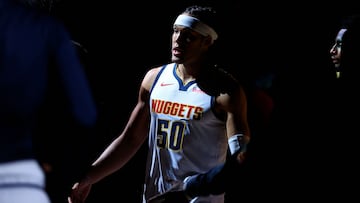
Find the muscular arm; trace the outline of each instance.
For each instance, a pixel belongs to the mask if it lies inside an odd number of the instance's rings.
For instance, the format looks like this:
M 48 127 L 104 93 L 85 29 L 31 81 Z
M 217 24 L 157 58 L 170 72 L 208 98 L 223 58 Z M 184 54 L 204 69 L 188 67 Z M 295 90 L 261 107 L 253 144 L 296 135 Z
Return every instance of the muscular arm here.
M 140 148 L 146 139 L 148 135 L 150 117 L 149 106 L 149 95 L 151 87 L 160 68 L 153 68 L 145 76 L 140 87 L 137 104 L 136 104 L 124 129 L 120 135 L 111 143 L 91 166 L 83 178 L 78 182 L 73 185 L 72 190 L 68 198 L 68 203 L 84 203 L 91 189 L 92 185 L 123 167 L 136 153 Z
M 150 116 L 148 103 L 149 95 L 149 91 L 158 71 L 155 69 L 151 69 L 146 75 L 143 80 L 139 91 L 138 100 L 136 105 L 132 112 L 128 121 L 124 129 L 120 135 L 112 142 L 92 165 L 89 171 L 88 171 L 86 179 L 91 184 L 93 184 L 116 171 L 121 168 L 134 156 L 146 139 L 148 134 L 149 122 Z
M 246 151 L 246 146 L 250 140 L 250 131 L 247 116 L 247 102 L 246 95 L 244 91 L 241 86 L 240 86 L 234 94 L 230 96 L 226 94 L 226 95 L 221 96 L 217 99 L 220 105 L 223 106 L 224 110 L 227 111 L 227 115 L 226 126 L 228 139 L 229 138 L 234 135 L 239 134 L 243 135 L 241 141 L 240 139 L 241 144 L 245 148 L 240 149 L 239 153 L 235 153 L 238 161 L 240 163 L 244 160 Z
M 128 122 L 123 132 L 112 142 L 92 165 L 89 171 L 88 170 L 87 178 L 91 180 L 91 184 L 95 183 L 107 176 L 111 174 L 124 166 L 135 154 L 141 146 L 145 140 L 147 136 L 148 123 L 149 115 L 148 109 L 147 102 L 139 100 L 132 112 Z M 142 88 L 141 88 L 140 92 L 146 91 Z

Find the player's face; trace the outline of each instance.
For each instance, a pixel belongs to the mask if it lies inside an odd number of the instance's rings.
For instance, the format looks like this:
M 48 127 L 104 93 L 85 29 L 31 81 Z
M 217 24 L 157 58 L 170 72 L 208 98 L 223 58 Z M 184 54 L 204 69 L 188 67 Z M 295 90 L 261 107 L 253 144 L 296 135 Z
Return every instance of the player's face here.
M 191 63 L 192 61 L 196 61 L 204 55 L 210 45 L 209 37 L 205 37 L 189 28 L 183 26 L 179 26 L 175 25 L 173 28 L 172 41 L 172 56 L 171 61 L 177 63 Z
M 335 42 L 331 49 L 330 48 L 330 53 L 332 61 L 336 69 L 339 69 L 341 61 L 341 55 L 342 41 L 344 33 L 348 30 L 346 29 L 340 29 L 335 39 Z

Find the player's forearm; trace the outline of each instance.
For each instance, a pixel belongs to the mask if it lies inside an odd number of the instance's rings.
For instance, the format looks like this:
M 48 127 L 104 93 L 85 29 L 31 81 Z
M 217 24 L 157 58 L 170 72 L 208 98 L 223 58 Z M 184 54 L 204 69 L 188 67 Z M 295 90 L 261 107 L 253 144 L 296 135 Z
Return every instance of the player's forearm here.
M 90 169 L 87 174 L 87 178 L 91 180 L 91 185 L 99 181 L 109 175 L 115 172 L 124 166 L 136 153 L 144 142 L 141 140 L 135 140 L 128 136 L 120 136 L 112 142 L 99 157 L 92 165 Z
M 105 150 L 93 164 L 88 173 L 88 178 L 94 183 L 113 173 L 123 167 L 136 153 L 140 148 L 146 139 L 148 134 L 148 129 L 147 125 L 149 117 L 146 108 L 147 106 L 140 102 L 136 105 L 122 134 L 115 139 Z

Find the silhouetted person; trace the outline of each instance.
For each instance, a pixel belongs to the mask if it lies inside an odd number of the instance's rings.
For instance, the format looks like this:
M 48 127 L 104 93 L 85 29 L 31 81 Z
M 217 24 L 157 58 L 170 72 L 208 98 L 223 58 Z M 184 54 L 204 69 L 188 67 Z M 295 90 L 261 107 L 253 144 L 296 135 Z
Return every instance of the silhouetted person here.
M 45 190 L 45 179 L 44 172 L 38 161 L 37 150 L 34 145 L 34 138 L 38 138 L 35 132 L 38 127 L 46 128 L 48 127 L 38 122 L 41 113 L 48 98 L 49 93 L 58 95 L 60 99 L 58 104 L 47 109 L 49 120 L 58 117 L 55 109 L 59 107 L 63 108 L 63 113 L 68 115 L 79 125 L 85 128 L 93 127 L 97 118 L 96 108 L 87 79 L 75 48 L 66 29 L 63 24 L 40 9 L 25 6 L 23 2 L 12 0 L 0 0 L 0 92 L 1 96 L 0 103 L 0 202 L 5 203 L 15 202 L 19 203 L 26 202 L 48 203 L 50 201 Z M 56 84 L 56 88 L 52 89 L 50 83 Z M 52 136 L 51 132 L 46 136 Z

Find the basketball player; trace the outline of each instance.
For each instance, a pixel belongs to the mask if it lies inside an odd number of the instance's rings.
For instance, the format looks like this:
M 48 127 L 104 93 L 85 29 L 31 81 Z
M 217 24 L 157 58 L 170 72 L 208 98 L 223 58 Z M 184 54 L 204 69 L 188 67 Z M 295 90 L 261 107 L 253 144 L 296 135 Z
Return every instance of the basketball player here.
M 148 153 L 143 196 L 143 202 L 145 203 L 156 196 L 177 188 L 186 191 L 187 182 L 200 175 L 225 164 L 228 148 L 235 157 L 237 165 L 243 161 L 246 147 L 250 135 L 247 117 L 247 111 L 246 96 L 241 86 L 231 75 L 210 63 L 209 57 L 210 51 L 218 37 L 216 30 L 216 13 L 212 7 L 190 6 L 181 14 L 177 17 L 173 25 L 171 63 L 150 69 L 143 79 L 139 91 L 138 101 L 123 131 L 107 148 L 92 165 L 85 177 L 75 184 L 68 199 L 70 203 L 84 202 L 88 195 L 92 185 L 121 168 L 132 158 L 147 139 L 149 149 Z M 223 203 L 224 199 L 224 192 L 216 193 L 202 194 L 192 191 L 184 194 L 183 198 L 176 201 Z

